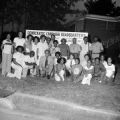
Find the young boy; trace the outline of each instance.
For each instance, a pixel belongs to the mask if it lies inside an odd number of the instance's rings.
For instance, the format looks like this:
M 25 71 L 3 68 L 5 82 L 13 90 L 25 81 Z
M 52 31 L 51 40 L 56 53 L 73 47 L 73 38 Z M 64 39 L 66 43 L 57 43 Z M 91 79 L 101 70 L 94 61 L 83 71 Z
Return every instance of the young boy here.
M 27 75 L 29 68 L 30 70 L 30 75 L 33 77 L 35 74 L 35 65 L 36 67 L 35 58 L 35 52 L 33 51 L 31 51 L 29 55 L 25 55 L 24 58 L 23 72 L 22 77 L 24 77 L 24 79 Z
M 75 65 L 72 66 L 71 71 L 73 82 L 76 82 L 74 83 L 81 81 L 83 76 L 82 77 L 83 68 L 81 64 L 80 65 L 80 60 L 81 59 L 77 58 L 75 60 Z

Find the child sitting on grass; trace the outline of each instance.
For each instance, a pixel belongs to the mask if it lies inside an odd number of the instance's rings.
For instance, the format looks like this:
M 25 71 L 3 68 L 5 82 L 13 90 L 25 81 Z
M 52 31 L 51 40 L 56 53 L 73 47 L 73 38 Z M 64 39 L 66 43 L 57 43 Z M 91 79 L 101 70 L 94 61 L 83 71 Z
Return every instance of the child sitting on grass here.
M 87 62 L 87 66 L 83 68 L 85 69 L 83 69 L 84 76 L 82 81 L 81 84 L 85 84 L 90 85 L 90 82 L 92 78 L 94 71 L 94 66 L 92 64 L 91 60 L 88 60 Z
M 83 76 L 82 75 L 83 68 L 81 64 L 80 65 L 80 60 L 81 59 L 77 58 L 75 60 L 75 65 L 72 66 L 71 71 L 72 77 L 71 75 L 73 82 L 77 83 L 77 82 L 81 81 Z
M 70 54 L 70 57 L 67 61 L 65 65 L 66 65 L 66 69 L 69 77 L 71 74 L 71 69 L 74 64 L 75 66 L 75 60 L 73 54 Z
M 65 79 L 65 74 L 66 68 L 65 67 L 66 59 L 62 57 L 57 60 L 58 64 L 56 64 L 55 69 L 55 80 L 58 81 L 64 81 Z
M 110 57 L 108 57 L 107 62 L 106 66 L 105 64 L 106 72 L 106 82 L 111 83 L 113 83 L 113 81 L 115 74 L 115 66 L 116 65 L 112 64 L 112 58 Z

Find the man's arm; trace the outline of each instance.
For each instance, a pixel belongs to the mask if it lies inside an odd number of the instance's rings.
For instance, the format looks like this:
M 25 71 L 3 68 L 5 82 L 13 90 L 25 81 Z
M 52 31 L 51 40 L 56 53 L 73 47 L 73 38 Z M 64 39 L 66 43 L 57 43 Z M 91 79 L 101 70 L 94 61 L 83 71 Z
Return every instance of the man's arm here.
M 12 60 L 14 64 L 19 66 L 22 67 L 16 60 L 14 57 L 13 60 Z

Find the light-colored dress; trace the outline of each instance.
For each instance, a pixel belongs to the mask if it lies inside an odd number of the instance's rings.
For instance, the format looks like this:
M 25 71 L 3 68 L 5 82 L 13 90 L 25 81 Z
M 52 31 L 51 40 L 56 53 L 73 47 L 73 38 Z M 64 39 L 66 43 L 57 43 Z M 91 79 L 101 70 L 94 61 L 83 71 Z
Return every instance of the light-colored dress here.
M 86 74 L 85 74 L 81 83 L 81 84 L 85 84 L 90 85 L 90 82 L 92 78 L 92 72 L 94 68 L 92 65 L 89 69 L 86 65 L 86 67 L 84 67 L 84 70 L 88 73 Z
M 65 72 L 65 65 L 58 64 L 56 65 L 56 69 L 55 73 L 56 71 L 55 76 L 55 80 L 58 81 L 62 81 L 60 80 L 64 81 L 65 80 L 64 76 Z

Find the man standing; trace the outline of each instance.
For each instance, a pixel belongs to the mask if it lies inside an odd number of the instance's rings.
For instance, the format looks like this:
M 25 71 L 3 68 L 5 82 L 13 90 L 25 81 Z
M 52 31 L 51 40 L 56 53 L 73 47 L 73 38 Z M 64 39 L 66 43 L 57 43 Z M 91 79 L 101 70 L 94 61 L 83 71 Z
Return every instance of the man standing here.
M 70 53 L 73 54 L 74 58 L 79 58 L 81 50 L 82 50 L 82 47 L 78 44 L 77 43 L 77 39 L 75 38 L 73 38 L 72 41 L 74 43 L 70 44 L 69 49 L 70 47 Z
M 64 39 L 61 39 L 61 44 L 58 45 L 58 46 L 60 49 L 62 57 L 66 58 L 66 60 L 69 56 L 69 52 L 70 54 L 69 46 L 65 43 L 67 42 L 66 39 L 62 38 Z
M 93 43 L 92 44 L 90 48 L 91 53 L 91 57 L 94 59 L 100 57 L 101 52 L 105 51 L 104 50 L 102 43 L 98 41 L 98 37 L 94 37 Z
M 50 51 L 49 50 L 45 50 L 45 55 L 40 58 L 40 72 L 42 77 L 47 77 L 49 80 L 52 74 L 53 69 L 54 61 L 52 56 L 50 56 Z
M 88 37 L 86 35 L 83 39 L 83 42 L 81 44 L 82 50 L 80 54 L 80 59 L 81 65 L 84 64 L 85 58 L 84 56 L 89 53 L 89 50 L 91 45 L 88 41 Z

